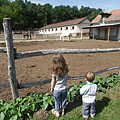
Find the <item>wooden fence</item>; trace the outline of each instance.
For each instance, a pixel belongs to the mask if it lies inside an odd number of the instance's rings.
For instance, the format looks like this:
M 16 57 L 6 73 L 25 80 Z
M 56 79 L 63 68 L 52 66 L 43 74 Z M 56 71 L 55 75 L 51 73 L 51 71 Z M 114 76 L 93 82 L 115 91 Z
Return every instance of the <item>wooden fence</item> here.
M 96 53 L 113 52 L 120 52 L 120 48 L 116 48 L 102 49 L 63 49 L 65 48 L 57 49 L 41 50 L 33 51 L 29 51 L 20 53 L 16 53 L 16 49 L 14 48 L 13 47 L 13 41 L 11 29 L 10 24 L 10 19 L 8 18 L 4 18 L 3 21 L 4 35 L 5 33 L 6 48 L 2 47 L 1 49 L 0 47 L 0 52 L 3 53 L 7 53 L 8 57 L 8 67 L 9 83 L 5 83 L 0 85 L 0 89 L 5 88 L 10 86 L 11 88 L 13 99 L 16 99 L 18 96 L 18 89 L 26 88 L 38 85 L 42 85 L 48 83 L 50 83 L 51 79 L 46 80 L 42 80 L 34 82 L 25 83 L 20 85 L 16 79 L 15 63 L 15 59 L 20 59 L 30 57 L 36 56 L 45 55 L 51 54 L 58 53 L 58 52 L 64 54 L 74 54 L 91 53 Z M 115 67 L 106 68 L 106 69 L 95 72 L 95 74 L 99 74 L 110 70 L 116 69 L 120 69 L 120 66 L 113 66 Z M 69 75 L 68 80 L 74 80 L 83 79 L 84 77 L 84 75 L 80 76 L 70 76 Z

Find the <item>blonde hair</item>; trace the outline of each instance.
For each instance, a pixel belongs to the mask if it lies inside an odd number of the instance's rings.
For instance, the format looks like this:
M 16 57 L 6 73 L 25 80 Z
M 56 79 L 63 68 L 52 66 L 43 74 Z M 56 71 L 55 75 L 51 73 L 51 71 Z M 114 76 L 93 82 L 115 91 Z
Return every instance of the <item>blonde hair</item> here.
M 67 72 L 69 72 L 68 65 L 67 65 L 65 60 L 63 56 L 59 53 L 57 53 L 53 56 L 52 65 L 52 73 L 56 74 L 60 77 L 65 76 L 63 75 Z
M 95 76 L 95 74 L 93 72 L 89 71 L 85 74 L 85 79 L 86 77 L 87 81 L 92 82 L 94 80 Z

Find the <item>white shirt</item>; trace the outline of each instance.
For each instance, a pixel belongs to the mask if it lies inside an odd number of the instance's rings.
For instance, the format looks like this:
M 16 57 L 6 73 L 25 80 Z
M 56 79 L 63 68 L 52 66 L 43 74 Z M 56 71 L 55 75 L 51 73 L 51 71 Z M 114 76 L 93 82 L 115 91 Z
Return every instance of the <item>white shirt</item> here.
M 86 103 L 93 103 L 94 102 L 96 98 L 96 94 L 97 90 L 98 89 L 96 84 L 86 84 L 85 86 L 84 84 L 80 90 L 80 94 L 82 95 L 82 101 Z
M 51 76 L 56 78 L 56 82 L 55 85 L 54 90 L 63 90 L 67 88 L 67 80 L 66 82 L 68 74 L 67 72 L 63 77 L 59 77 L 55 74 L 51 74 L 53 75 Z

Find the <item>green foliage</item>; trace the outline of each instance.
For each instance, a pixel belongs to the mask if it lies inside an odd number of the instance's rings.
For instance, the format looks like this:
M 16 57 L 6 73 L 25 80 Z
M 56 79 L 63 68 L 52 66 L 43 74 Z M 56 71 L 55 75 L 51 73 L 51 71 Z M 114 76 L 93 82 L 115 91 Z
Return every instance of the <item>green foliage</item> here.
M 53 9 L 52 5 L 48 4 L 43 5 L 39 4 L 32 3 L 29 1 L 25 0 L 13 0 L 15 1 L 7 0 L 0 0 L 0 31 L 2 28 L 2 24 L 3 18 L 8 17 L 12 18 L 11 19 L 11 22 L 12 30 L 19 30 L 30 29 L 39 28 L 46 25 L 58 22 L 60 22 L 73 19 L 84 17 L 86 17 L 90 18 L 91 21 L 93 19 L 103 10 L 99 8 L 99 9 L 92 8 L 81 6 L 81 7 L 79 10 L 77 6 L 70 7 L 69 5 L 65 6 L 61 5 L 59 6 L 55 6 Z
M 54 104 L 53 100 L 54 102 L 53 96 L 49 96 L 48 94 L 42 94 L 30 93 L 28 94 L 27 95 L 27 96 L 23 98 L 20 98 L 20 97 L 15 100 L 14 100 L 9 103 L 3 102 L 5 101 L 0 100 L 0 118 L 4 120 L 8 120 L 8 119 L 12 120 L 16 120 L 22 118 L 26 119 L 28 118 L 32 118 L 33 114 L 33 112 L 35 112 L 39 110 L 40 108 L 44 110 L 45 110 L 50 107 L 53 107 L 53 102 Z
M 114 87 L 116 83 L 117 84 L 119 81 L 120 83 L 120 75 L 118 75 L 114 73 L 115 74 L 111 74 L 105 78 L 101 78 L 103 77 L 99 75 L 97 75 L 94 81 L 95 85 L 96 83 L 99 89 L 99 91 L 101 91 L 105 93 L 106 93 L 106 90 L 104 89 L 108 89 Z
M 68 93 L 67 98 L 68 102 L 72 102 L 78 100 L 81 96 L 80 97 L 80 92 L 79 92 L 81 87 L 87 83 L 85 82 L 80 82 L 80 84 L 76 84 L 72 86 L 68 89 Z
M 33 113 L 39 110 L 40 109 L 44 110 L 53 108 L 54 104 L 54 100 L 53 96 L 46 94 L 29 93 L 25 96 L 27 97 L 20 98 L 20 97 L 15 100 L 14 100 L 9 103 L 6 102 L 2 100 L 0 100 L 0 120 L 12 120 L 25 119 L 31 119 L 33 115 Z M 107 91 L 105 90 L 115 86 L 119 81 L 120 83 L 120 75 L 115 74 L 111 74 L 105 78 L 101 78 L 103 77 L 99 75 L 97 75 L 94 81 L 94 83 L 98 85 L 99 91 L 106 93 L 105 92 Z M 80 84 L 76 84 L 72 86 L 68 89 L 68 93 L 67 98 L 68 102 L 72 102 L 77 100 L 81 97 L 79 92 L 81 87 L 87 83 L 85 82 L 80 82 Z

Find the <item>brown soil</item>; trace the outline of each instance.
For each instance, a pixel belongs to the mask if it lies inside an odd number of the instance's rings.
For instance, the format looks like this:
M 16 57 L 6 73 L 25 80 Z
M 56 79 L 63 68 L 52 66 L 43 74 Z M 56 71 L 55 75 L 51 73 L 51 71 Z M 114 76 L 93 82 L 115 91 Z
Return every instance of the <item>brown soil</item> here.
M 73 76 L 83 75 L 88 71 L 90 70 L 95 72 L 109 67 L 116 66 L 120 65 L 120 52 L 112 52 L 110 53 L 100 53 L 94 54 L 96 53 L 88 54 L 65 54 L 63 55 L 65 58 L 69 66 L 70 71 L 68 75 Z M 16 78 L 17 79 L 19 83 L 23 83 L 33 81 L 45 80 L 51 77 L 50 71 L 51 67 L 51 63 L 52 55 L 46 55 L 44 56 L 40 56 L 27 58 L 23 59 L 15 60 Z M 14 43 L 14 47 L 18 48 L 17 49 L 17 52 L 21 52 L 37 50 L 44 49 L 63 48 L 79 49 L 83 49 L 102 48 L 120 48 L 120 42 L 116 42 L 98 41 L 84 41 L 74 40 L 76 41 L 68 42 L 57 41 L 37 42 L 28 42 Z M 6 83 L 10 82 L 8 80 L 8 76 L 7 55 L 2 53 L 0 55 L 0 84 Z M 49 92 L 50 88 L 50 84 L 46 84 L 46 85 L 37 86 L 29 88 L 21 89 L 19 91 L 19 96 L 22 97 L 26 95 L 26 94 L 30 92 L 41 93 Z M 12 99 L 11 90 L 10 88 L 0 89 L 0 99 L 2 99 L 8 101 Z M 114 70 L 100 74 L 104 77 L 109 74 L 112 73 L 118 73 L 118 69 Z M 80 79 L 75 81 L 68 81 L 68 86 L 70 86 L 74 84 L 79 83 Z M 4 44 L 0 44 L 0 48 L 4 46 Z

